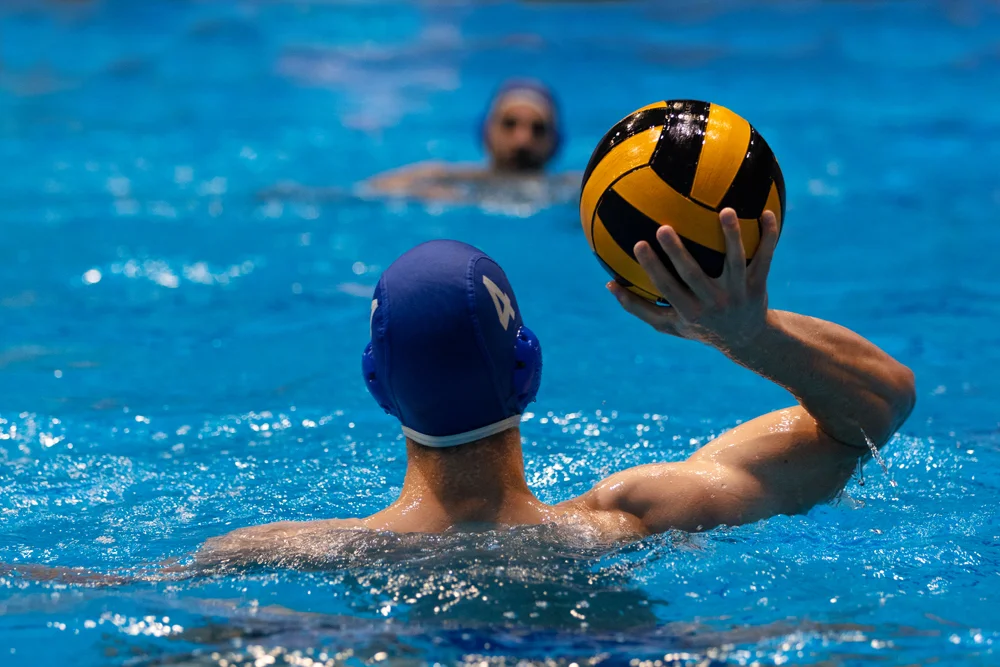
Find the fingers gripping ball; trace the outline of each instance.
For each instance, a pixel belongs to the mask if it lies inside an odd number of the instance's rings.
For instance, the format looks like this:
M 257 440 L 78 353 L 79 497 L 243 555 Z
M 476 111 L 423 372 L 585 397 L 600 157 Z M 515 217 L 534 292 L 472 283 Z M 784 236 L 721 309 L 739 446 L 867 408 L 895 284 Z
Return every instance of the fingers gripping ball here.
M 678 234 L 690 254 L 711 278 L 721 275 L 725 261 L 725 239 L 719 221 L 719 211 L 729 206 L 737 212 L 747 261 L 753 258 L 761 237 L 760 219 L 765 210 L 772 210 L 781 230 L 785 208 L 785 189 L 781 170 L 768 144 L 746 120 L 720 105 L 697 101 L 663 101 L 639 109 L 616 124 L 597 145 L 584 174 L 580 205 L 581 219 L 587 241 L 600 262 L 619 284 L 650 301 L 664 301 L 636 260 L 633 249 L 637 242 L 647 240 L 671 273 L 677 274 L 654 236 L 659 226 L 670 225 Z

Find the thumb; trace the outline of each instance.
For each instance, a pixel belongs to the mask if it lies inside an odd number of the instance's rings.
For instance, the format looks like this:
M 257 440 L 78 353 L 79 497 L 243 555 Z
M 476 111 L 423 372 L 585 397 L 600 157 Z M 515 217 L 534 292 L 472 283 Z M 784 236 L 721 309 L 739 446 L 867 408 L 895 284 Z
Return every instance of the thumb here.
M 658 331 L 672 335 L 679 336 L 676 326 L 677 315 L 673 308 L 656 305 L 638 296 L 614 281 L 610 281 L 606 285 L 607 289 L 612 293 L 626 312 L 627 312 L 648 324 Z

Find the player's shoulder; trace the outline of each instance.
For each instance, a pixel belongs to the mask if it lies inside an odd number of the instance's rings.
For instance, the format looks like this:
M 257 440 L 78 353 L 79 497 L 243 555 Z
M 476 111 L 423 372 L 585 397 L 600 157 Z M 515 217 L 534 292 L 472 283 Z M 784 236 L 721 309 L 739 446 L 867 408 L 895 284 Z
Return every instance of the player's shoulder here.
M 208 539 L 195 555 L 195 561 L 202 565 L 222 564 L 227 565 L 266 564 L 286 558 L 292 560 L 321 552 L 329 537 L 341 531 L 365 529 L 363 522 L 358 519 L 329 519 L 306 521 L 283 521 L 239 528 L 220 536 Z
M 282 521 L 236 529 L 224 535 L 206 540 L 205 548 L 226 548 L 264 545 L 279 542 L 286 543 L 297 538 L 312 536 L 330 531 L 364 528 L 363 522 L 359 519 L 335 519 L 300 521 Z
M 570 502 L 601 512 L 622 512 L 639 520 L 648 532 L 659 532 L 672 529 L 695 531 L 715 525 L 710 515 L 713 504 L 711 496 L 713 485 L 720 480 L 713 480 L 711 471 L 685 461 L 641 465 L 618 472 L 600 481 L 589 491 Z
M 678 482 L 683 483 L 691 473 L 687 464 L 683 462 L 666 462 L 640 465 L 617 472 L 599 481 L 587 492 L 578 498 L 595 509 L 607 510 L 612 509 L 623 509 L 641 497 L 647 489 L 656 489 L 675 488 Z

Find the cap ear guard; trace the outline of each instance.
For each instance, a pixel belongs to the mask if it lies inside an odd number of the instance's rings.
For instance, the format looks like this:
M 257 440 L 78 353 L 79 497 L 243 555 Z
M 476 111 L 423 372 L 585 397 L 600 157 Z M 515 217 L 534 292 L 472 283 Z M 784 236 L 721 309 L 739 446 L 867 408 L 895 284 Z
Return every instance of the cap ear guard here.
M 512 387 L 512 402 L 517 415 L 522 413 L 529 404 L 535 400 L 540 385 L 542 374 L 542 353 L 539 340 L 531 330 L 522 325 L 519 329 L 515 341 L 515 363 Z
M 379 405 L 386 413 L 399 418 L 387 396 L 378 375 L 371 342 L 369 342 L 365 348 L 362 357 L 362 370 L 365 383 L 369 392 Z

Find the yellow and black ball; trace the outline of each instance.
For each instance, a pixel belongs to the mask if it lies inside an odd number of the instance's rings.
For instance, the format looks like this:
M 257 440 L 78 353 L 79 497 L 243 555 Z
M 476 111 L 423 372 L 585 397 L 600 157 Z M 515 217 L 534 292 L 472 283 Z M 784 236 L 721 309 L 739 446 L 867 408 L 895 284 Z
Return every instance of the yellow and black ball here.
M 581 219 L 587 240 L 600 262 L 619 284 L 650 301 L 663 301 L 634 257 L 633 246 L 642 239 L 648 241 L 672 273 L 673 267 L 654 237 L 658 227 L 668 224 L 674 228 L 693 257 L 710 277 L 721 276 L 725 255 L 725 242 L 717 213 L 728 206 L 735 210 L 739 219 L 746 257 L 751 260 L 760 242 L 760 218 L 766 209 L 774 212 L 781 230 L 785 208 L 785 190 L 781 169 L 765 140 L 745 119 L 722 106 L 700 101 L 661 101 L 635 111 L 615 125 L 598 144 L 584 173 L 580 205 Z

